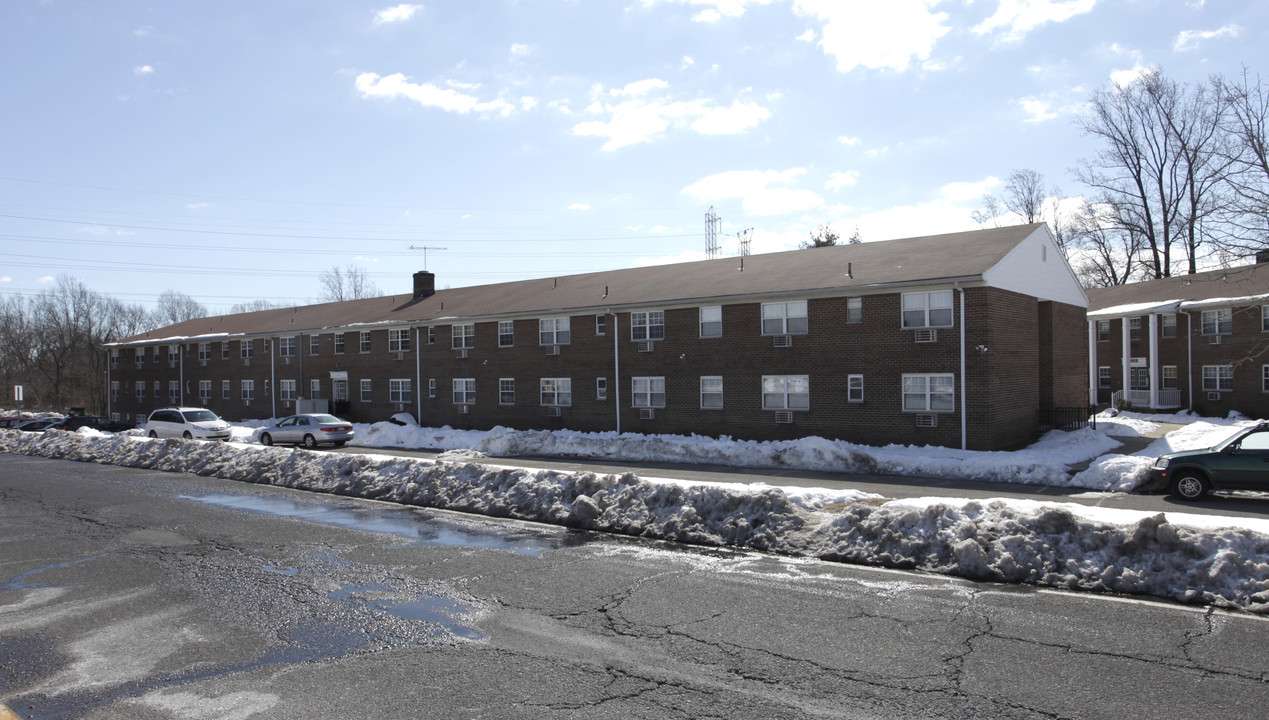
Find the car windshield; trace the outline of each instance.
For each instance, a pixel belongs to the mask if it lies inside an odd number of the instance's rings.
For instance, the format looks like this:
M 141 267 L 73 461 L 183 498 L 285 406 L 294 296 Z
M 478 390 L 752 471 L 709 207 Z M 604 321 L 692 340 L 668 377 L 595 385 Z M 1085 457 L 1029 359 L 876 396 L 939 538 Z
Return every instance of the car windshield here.
M 1222 451 L 1234 444 L 1240 443 L 1242 439 L 1256 430 L 1255 428 L 1245 428 L 1237 432 L 1213 446 L 1211 450 Z
M 311 417 L 314 422 L 321 423 L 341 423 L 343 421 L 336 417 L 326 414 L 319 414 L 311 416 Z
M 188 422 L 199 422 L 214 421 L 218 419 L 214 413 L 208 410 L 198 410 L 196 411 L 187 411 L 182 414 Z

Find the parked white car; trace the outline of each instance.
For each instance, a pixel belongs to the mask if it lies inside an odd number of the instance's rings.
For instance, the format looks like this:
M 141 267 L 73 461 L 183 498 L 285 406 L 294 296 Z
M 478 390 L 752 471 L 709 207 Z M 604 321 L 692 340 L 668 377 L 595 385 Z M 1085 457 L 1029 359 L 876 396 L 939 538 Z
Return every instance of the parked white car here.
M 338 447 L 343 445 L 354 437 L 353 425 L 332 415 L 319 413 L 294 415 L 281 420 L 274 425 L 263 430 L 259 437 L 262 445 L 272 445 L 276 443 L 299 444 L 311 449 L 323 444 L 330 444 Z
M 186 407 L 169 407 L 153 411 L 148 418 L 145 429 L 149 437 L 154 438 L 180 437 L 187 439 L 218 440 L 229 441 L 231 434 L 229 424 L 220 418 L 213 412 L 204 408 Z

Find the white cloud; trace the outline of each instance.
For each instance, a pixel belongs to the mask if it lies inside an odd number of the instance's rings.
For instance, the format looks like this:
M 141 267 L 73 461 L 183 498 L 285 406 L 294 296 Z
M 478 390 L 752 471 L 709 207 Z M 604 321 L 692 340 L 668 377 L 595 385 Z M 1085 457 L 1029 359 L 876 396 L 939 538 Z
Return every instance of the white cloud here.
M 708 176 L 684 188 L 681 193 L 692 197 L 699 202 L 716 204 L 724 200 L 739 199 L 743 210 L 748 214 L 766 216 L 804 211 L 823 206 L 824 199 L 812 191 L 781 186 L 791 183 L 806 173 L 805 167 L 780 171 L 730 171 Z
M 0 283 L 8 283 L 12 282 L 12 278 L 8 276 L 3 276 L 1 277 L 0 278 Z
M 853 187 L 858 183 L 859 171 L 855 170 L 850 170 L 845 172 L 834 172 L 830 177 L 825 186 L 826 189 L 835 192 L 844 187 Z
M 837 140 L 842 144 L 848 146 L 857 146 L 861 143 L 861 139 L 859 137 L 849 136 L 838 136 Z
M 711 8 L 701 11 L 691 19 L 695 22 L 705 22 L 707 23 L 716 22 L 722 19 L 722 15 L 718 10 Z
M 1202 42 L 1223 37 L 1237 37 L 1241 31 L 1241 27 L 1237 25 L 1226 25 L 1214 31 L 1185 30 L 1179 33 L 1174 41 L 1173 48 L 1175 52 L 1185 52 L 1196 50 Z
M 143 38 L 147 37 L 152 34 L 153 30 L 152 26 L 142 26 L 133 31 L 133 35 L 139 38 Z
M 198 202 L 196 203 L 187 203 L 185 208 L 192 210 L 197 210 L 204 209 L 210 207 L 210 203 L 206 202 Z
M 44 276 L 38 279 L 37 278 L 37 283 L 44 284 L 50 284 L 56 282 L 56 278 L 52 276 Z
M 374 73 L 362 73 L 356 77 L 356 87 L 364 98 L 388 98 L 404 97 L 427 107 L 432 107 L 462 114 L 473 113 L 509 115 L 515 110 L 513 105 L 501 99 L 483 101 L 473 95 L 460 92 L 452 88 L 441 88 L 429 83 L 416 84 L 411 82 L 401 73 L 381 77 Z
M 818 36 L 814 29 L 809 28 L 794 39 L 798 41 L 810 43 L 814 42 Z
M 532 51 L 532 47 L 526 44 L 517 43 L 511 45 L 510 52 L 513 56 L 522 57 L 529 55 Z
M 661 92 L 669 89 L 669 84 L 655 77 L 630 83 L 623 87 L 606 90 L 599 84 L 592 88 L 592 101 L 586 111 L 591 114 L 606 115 L 606 119 L 584 121 L 574 126 L 573 134 L 607 138 L 602 150 L 609 151 L 651 140 L 670 129 L 686 128 L 704 135 L 737 134 L 755 126 L 770 117 L 770 111 L 755 103 L 736 100 L 729 107 L 716 106 L 706 99 L 682 101 L 660 97 Z
M 992 175 L 981 181 L 975 182 L 967 182 L 961 181 L 946 184 L 939 189 L 940 194 L 943 199 L 953 203 L 960 202 L 976 202 L 984 195 L 1000 184 L 1000 180 Z
M 1148 72 L 1151 69 L 1139 63 L 1130 69 L 1122 70 L 1115 70 L 1110 73 L 1110 80 L 1117 85 L 1122 86 L 1126 86 Z
M 1001 0 L 994 14 L 972 29 L 976 34 L 983 35 L 1000 33 L 1000 40 L 1004 42 L 1016 42 L 1024 38 L 1029 32 L 1042 25 L 1052 22 L 1064 22 L 1076 16 L 1090 13 L 1098 0 Z
M 155 69 L 150 65 L 141 65 L 134 67 L 133 72 L 134 74 L 139 76 L 153 74 Z
M 693 58 L 689 56 L 683 56 L 681 68 L 679 69 L 685 69 L 691 67 L 695 62 Z
M 1047 96 L 1028 96 L 1014 101 L 1022 110 L 1025 115 L 1024 122 L 1033 123 L 1045 122 L 1056 119 L 1063 115 L 1071 115 L 1080 112 L 1085 106 L 1079 101 L 1061 103 L 1055 93 L 1051 93 Z M 1083 94 L 1082 88 L 1074 88 L 1070 93 Z
M 374 21 L 374 25 L 393 23 L 407 20 L 415 14 L 418 10 L 422 9 L 422 5 L 412 4 L 400 4 L 377 12 Z
M 582 211 L 586 211 L 591 209 L 590 205 L 582 203 L 573 203 L 566 207 L 569 210 Z
M 705 8 L 694 15 L 692 20 L 696 22 L 716 22 L 725 17 L 741 17 L 750 5 L 768 5 L 772 0 L 663 0 L 671 4 L 678 4 Z M 659 0 L 642 0 L 642 4 L 646 7 L 656 4 Z
M 913 60 L 928 61 L 936 42 L 950 31 L 947 14 L 932 11 L 942 0 L 888 0 L 884 3 L 873 0 L 794 0 L 794 12 L 801 16 L 811 16 L 822 22 L 820 46 L 827 55 L 835 56 L 838 72 L 846 73 L 857 67 L 905 71 Z

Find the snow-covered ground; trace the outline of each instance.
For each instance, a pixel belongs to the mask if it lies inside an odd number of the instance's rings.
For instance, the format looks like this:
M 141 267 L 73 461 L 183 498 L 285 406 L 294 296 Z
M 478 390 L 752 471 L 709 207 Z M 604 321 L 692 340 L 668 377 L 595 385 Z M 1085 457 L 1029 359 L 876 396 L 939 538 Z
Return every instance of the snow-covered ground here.
M 1132 490 L 1145 480 L 1151 460 L 1162 452 L 1211 446 L 1250 422 L 1242 418 L 1214 419 L 1187 415 L 1149 416 L 1128 413 L 1098 418 L 1098 429 L 1050 433 L 1034 445 L 1018 452 L 976 452 L 913 446 L 870 447 L 815 438 L 783 442 L 754 442 L 719 438 L 518 431 L 502 428 L 480 432 L 384 423 L 357 426 L 356 446 L 426 448 L 448 451 L 435 461 L 372 454 L 338 454 L 261 446 L 252 442 L 266 422 L 237 425 L 232 444 L 147 439 L 140 433 L 107 437 L 95 432 L 31 434 L 0 430 L 0 451 L 180 472 L 700 544 L 736 546 L 826 559 L 950 573 L 975 579 L 1143 594 L 1269 612 L 1269 520 L 1108 510 L 1071 503 L 934 497 L 894 501 L 859 491 L 690 482 L 675 479 L 542 470 L 470 461 L 479 456 L 544 455 L 914 475 L 1081 487 L 1103 492 Z M 1183 425 L 1134 455 L 1114 453 L 1123 437 L 1151 435 L 1161 422 Z M 1071 475 L 1068 466 L 1091 461 L 1088 469 Z

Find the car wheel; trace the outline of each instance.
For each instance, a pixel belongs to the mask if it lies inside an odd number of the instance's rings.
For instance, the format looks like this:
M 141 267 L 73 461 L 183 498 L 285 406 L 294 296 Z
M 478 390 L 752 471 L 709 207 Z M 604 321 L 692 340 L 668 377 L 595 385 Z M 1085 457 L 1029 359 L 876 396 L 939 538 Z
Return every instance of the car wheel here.
M 260 442 L 262 445 L 269 446 L 273 445 L 273 441 L 269 433 L 263 433 L 260 437 Z
M 150 430 L 148 434 L 149 438 L 157 438 L 158 436 L 157 432 L 154 430 Z
M 183 434 L 183 438 L 189 440 L 189 439 L 193 439 L 193 437 L 190 431 L 185 431 Z
M 344 446 L 346 441 L 336 441 L 333 443 L 335 447 L 342 447 Z
M 1210 490 L 1210 483 L 1206 477 L 1195 471 L 1182 471 L 1173 478 L 1171 486 L 1171 493 L 1173 497 L 1184 500 L 1193 501 L 1198 500 L 1205 496 Z
M 314 449 L 318 447 L 318 443 L 315 437 L 310 434 L 306 434 L 303 439 L 303 447 L 310 449 Z

